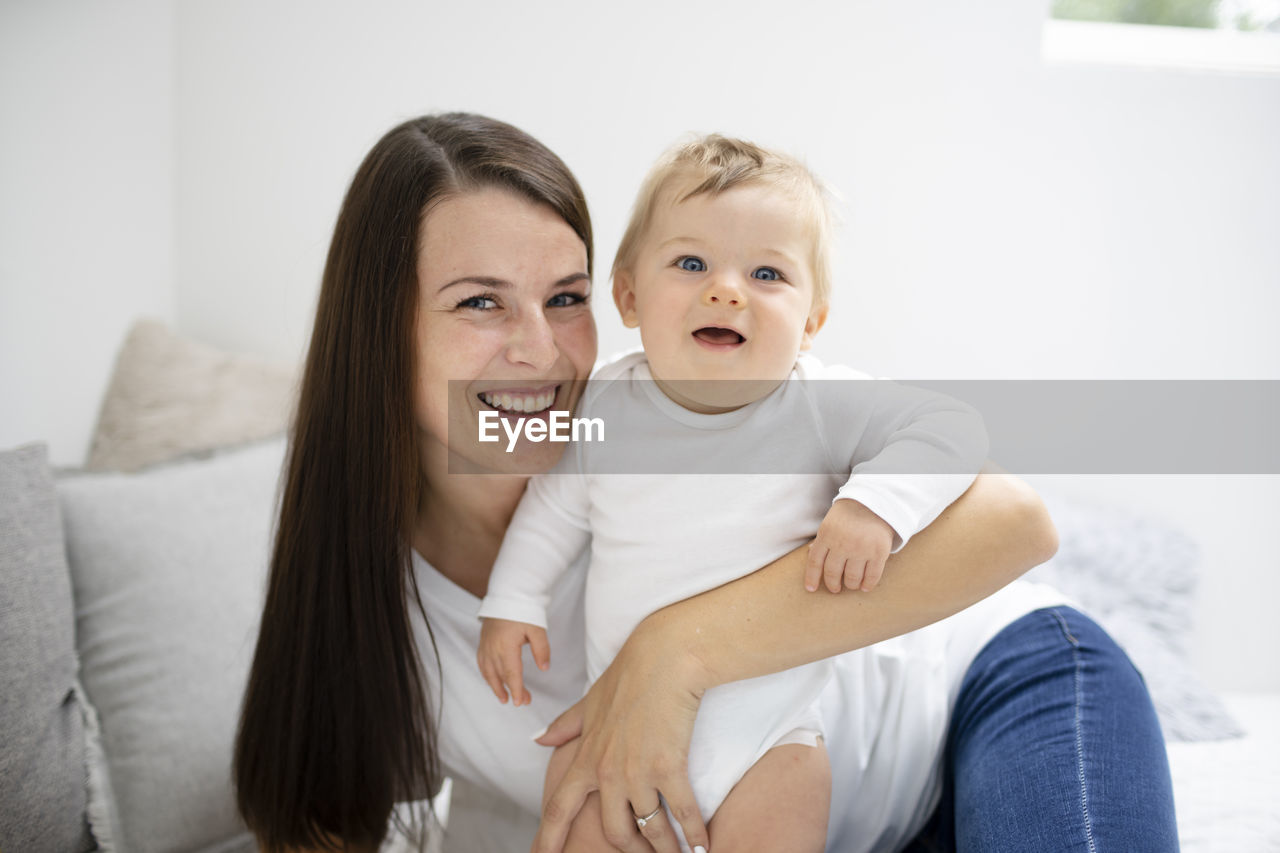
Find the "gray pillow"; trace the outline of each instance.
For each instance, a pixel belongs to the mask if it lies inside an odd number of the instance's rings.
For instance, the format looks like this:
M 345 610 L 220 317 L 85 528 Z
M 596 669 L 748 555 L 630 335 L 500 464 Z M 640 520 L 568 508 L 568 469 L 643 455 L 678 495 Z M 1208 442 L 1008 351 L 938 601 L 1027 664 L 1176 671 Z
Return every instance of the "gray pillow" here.
M 1165 735 L 1168 741 L 1202 741 L 1240 736 L 1244 732 L 1216 696 L 1193 671 L 1188 660 L 1188 640 L 1192 632 L 1194 596 L 1198 580 L 1198 548 L 1183 532 L 1169 525 L 1122 509 L 1088 505 L 1052 495 L 1044 498 L 1058 528 L 1060 548 L 1054 559 L 1028 573 L 1027 578 L 1048 582 L 1077 601 L 1118 642 L 1144 676 Z
M 0 453 L 0 730 L 4 736 L 0 755 L 0 851 L 85 851 L 95 847 L 86 819 L 86 770 L 82 713 L 75 687 L 77 666 L 74 642 L 74 615 L 57 498 L 43 444 Z
M 75 599 L 82 682 L 101 719 L 101 735 L 118 817 L 112 833 L 123 851 L 171 851 L 251 847 L 250 837 L 235 811 L 230 770 L 234 734 L 259 619 L 284 441 L 280 439 L 204 459 L 153 469 L 140 474 L 94 474 L 69 477 L 58 481 Z

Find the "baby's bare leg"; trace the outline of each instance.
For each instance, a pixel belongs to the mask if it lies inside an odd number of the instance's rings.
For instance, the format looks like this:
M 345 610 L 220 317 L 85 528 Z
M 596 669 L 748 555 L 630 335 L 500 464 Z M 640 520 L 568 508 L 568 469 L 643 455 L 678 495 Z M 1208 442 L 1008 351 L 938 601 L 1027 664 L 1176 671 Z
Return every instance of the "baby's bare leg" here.
M 708 826 L 711 850 L 773 853 L 777 851 L 822 853 L 825 847 L 831 792 L 830 768 L 825 748 L 819 743 L 818 747 L 796 744 L 788 744 L 771 749 L 754 764 L 726 797 Z
M 595 853 L 614 849 L 605 838 L 601 815 L 599 794 L 593 791 L 587 798 L 572 825 L 563 849 L 564 853 Z M 549 762 L 544 787 L 544 796 L 553 790 L 567 771 L 578 749 L 579 740 L 575 739 L 566 744 L 556 748 Z

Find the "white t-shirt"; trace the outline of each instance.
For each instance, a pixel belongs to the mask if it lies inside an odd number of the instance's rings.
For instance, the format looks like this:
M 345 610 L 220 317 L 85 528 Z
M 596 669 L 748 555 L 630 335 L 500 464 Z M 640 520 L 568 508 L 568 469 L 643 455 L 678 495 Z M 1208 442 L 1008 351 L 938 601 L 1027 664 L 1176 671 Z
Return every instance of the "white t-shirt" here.
M 895 850 L 918 832 L 936 805 L 941 789 L 941 753 L 950 712 L 967 668 L 980 649 L 1006 625 L 1034 609 L 1068 603 L 1060 593 L 1046 586 L 1019 581 L 959 614 L 927 628 L 834 659 L 834 676 L 819 700 L 834 783 L 827 847 L 829 853 Z M 476 668 L 480 599 L 459 588 L 415 553 L 414 566 L 440 657 L 439 671 L 424 627 L 415 616 L 415 632 L 432 686 L 431 700 L 438 709 L 437 733 L 442 765 L 449 775 L 464 782 L 473 808 L 451 813 L 445 850 L 472 853 L 504 853 L 527 850 L 536 831 L 544 776 L 551 751 L 529 739 L 581 696 L 586 684 L 582 635 L 583 559 L 553 588 L 548 613 L 553 666 L 542 672 L 527 657 L 524 667 L 534 703 L 520 708 L 499 704 Z M 475 799 L 487 796 L 493 804 L 475 808 Z
M 437 743 L 442 765 L 448 775 L 458 777 L 515 804 L 532 816 L 540 812 L 542 787 L 551 750 L 533 742 L 531 738 L 583 695 L 586 683 L 585 648 L 583 640 L 583 588 L 586 574 L 584 559 L 563 576 L 551 595 L 548 635 L 552 653 L 550 670 L 538 670 L 525 648 L 525 682 L 533 697 L 531 704 L 520 707 L 500 704 L 478 670 L 476 660 L 481 624 L 478 614 L 481 600 L 451 581 L 414 552 L 413 564 L 431 631 L 430 637 L 415 607 L 412 614 L 415 636 L 428 679 L 430 701 L 437 718 Z M 431 635 L 441 664 L 436 670 Z

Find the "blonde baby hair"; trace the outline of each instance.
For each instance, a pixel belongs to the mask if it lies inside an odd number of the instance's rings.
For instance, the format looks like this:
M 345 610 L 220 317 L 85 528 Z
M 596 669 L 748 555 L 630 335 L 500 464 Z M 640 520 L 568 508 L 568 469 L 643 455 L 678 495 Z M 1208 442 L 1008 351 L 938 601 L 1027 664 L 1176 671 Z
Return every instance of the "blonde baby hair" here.
M 646 176 L 634 205 L 629 223 L 619 246 L 612 268 L 612 275 L 631 270 L 643 239 L 664 191 L 691 187 L 669 203 L 678 203 L 704 193 L 716 195 L 739 185 L 765 185 L 786 193 L 797 203 L 799 213 L 809 221 L 812 239 L 810 264 L 814 278 L 814 308 L 826 307 L 830 294 L 830 237 L 832 228 L 829 191 L 805 165 L 791 156 L 756 145 L 748 141 L 718 134 L 709 134 L 674 146 L 663 155 Z

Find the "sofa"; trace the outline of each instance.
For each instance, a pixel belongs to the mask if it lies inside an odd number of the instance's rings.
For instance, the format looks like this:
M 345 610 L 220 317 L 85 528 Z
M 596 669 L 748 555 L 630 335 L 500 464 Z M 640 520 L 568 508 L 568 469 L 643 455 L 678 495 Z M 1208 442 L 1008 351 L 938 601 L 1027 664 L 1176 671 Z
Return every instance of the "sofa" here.
M 0 732 L 0 851 L 232 851 L 256 849 L 235 811 L 230 776 L 231 745 L 260 610 L 295 370 L 217 351 L 148 320 L 133 328 L 119 355 L 84 468 L 53 471 L 40 444 L 0 451 Z M 1187 666 L 1187 653 L 1198 570 L 1196 545 L 1174 527 L 1124 511 L 1048 498 L 1063 541 L 1057 558 L 1033 573 L 1065 590 L 1109 629 L 1142 670 L 1153 693 L 1169 745 L 1183 850 L 1280 850 L 1280 695 L 1215 696 Z M 483 851 L 485 816 L 497 819 L 476 791 L 458 785 L 452 815 L 441 796 L 431 847 L 448 851 Z M 407 848 L 407 839 L 392 834 L 386 849 Z

